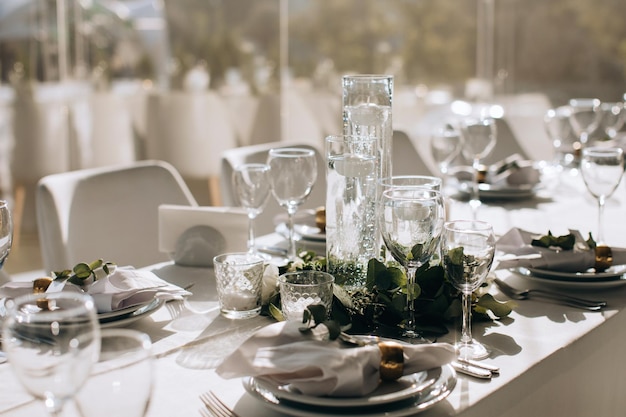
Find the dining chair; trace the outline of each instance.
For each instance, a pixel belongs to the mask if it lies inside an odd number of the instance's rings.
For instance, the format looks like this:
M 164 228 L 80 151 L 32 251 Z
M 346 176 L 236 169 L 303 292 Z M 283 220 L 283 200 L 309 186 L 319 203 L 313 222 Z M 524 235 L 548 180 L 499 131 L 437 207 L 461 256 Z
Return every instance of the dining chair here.
M 79 170 L 45 176 L 38 183 L 36 191 L 36 211 L 44 271 L 58 271 L 70 268 L 80 262 L 90 262 L 101 258 L 119 265 L 144 266 L 168 260 L 168 256 L 160 251 L 158 245 L 158 206 L 164 204 L 197 205 L 196 201 L 180 175 L 172 165 L 163 161 L 149 160 L 128 164 Z
M 439 172 L 433 172 L 425 159 L 418 150 L 407 133 L 401 130 L 394 130 L 393 134 L 392 153 L 392 175 L 439 175 Z M 429 144 L 425 143 L 425 151 L 430 152 Z
M 308 198 L 298 211 L 313 209 L 325 205 L 326 199 L 326 179 L 325 158 L 316 147 L 308 144 L 294 143 L 287 143 L 282 142 L 272 142 L 231 149 L 222 153 L 221 160 L 221 182 L 220 186 L 222 203 L 226 206 L 238 206 L 238 201 L 232 183 L 232 173 L 237 166 L 246 163 L 266 163 L 270 148 L 300 147 L 314 150 L 316 154 L 318 174 L 316 182 Z M 263 212 L 255 219 L 256 234 L 261 235 L 270 233 L 274 231 L 276 216 L 286 214 L 286 210 L 280 207 L 271 195 Z

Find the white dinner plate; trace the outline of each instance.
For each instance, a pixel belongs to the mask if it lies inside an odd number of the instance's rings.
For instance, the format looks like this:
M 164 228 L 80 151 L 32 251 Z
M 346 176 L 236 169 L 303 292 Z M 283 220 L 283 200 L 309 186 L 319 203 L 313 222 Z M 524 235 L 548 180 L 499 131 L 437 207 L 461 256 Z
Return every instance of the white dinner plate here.
M 275 411 L 298 417 L 318 417 L 322 416 L 333 417 L 356 415 L 367 417 L 398 417 L 414 415 L 431 407 L 446 398 L 456 385 L 456 373 L 450 365 L 444 365 L 440 370 L 439 375 L 434 382 L 420 392 L 402 400 L 398 400 L 394 402 L 377 404 L 371 404 L 367 402 L 367 397 L 362 398 L 364 405 L 347 407 L 323 406 L 291 401 L 284 398 L 277 397 L 274 393 L 278 387 L 265 380 L 252 377 L 243 379 L 244 388 L 256 399 Z M 329 397 L 315 397 L 319 399 Z
M 322 232 L 320 228 L 314 226 L 310 226 L 305 224 L 294 224 L 294 232 L 299 235 L 304 239 L 319 241 L 326 241 L 326 233 Z
M 503 200 L 512 200 L 529 198 L 534 196 L 538 187 L 536 184 L 526 184 L 515 186 L 495 186 L 490 184 L 482 183 L 479 186 L 479 196 L 484 199 Z M 472 184 L 467 182 L 461 182 L 458 189 L 461 195 L 466 197 L 470 196 L 471 192 Z
M 531 269 L 521 267 L 516 269 L 519 274 L 525 278 L 545 285 L 567 289 L 586 289 L 588 290 L 618 287 L 626 284 L 626 278 L 623 274 L 619 275 L 615 278 L 606 279 L 590 278 L 582 278 L 574 273 L 570 273 L 568 278 L 563 280 L 563 276 L 569 273 L 560 273 L 563 275 L 559 279 L 555 279 L 553 274 L 546 275 L 542 275 L 543 270 Z M 555 271 L 548 271 L 552 273 Z
M 105 313 L 99 313 L 98 316 L 101 328 L 116 327 L 122 327 L 130 324 L 140 319 L 153 313 L 157 310 L 164 304 L 164 300 L 155 298 L 151 301 L 140 305 Z
M 540 269 L 536 268 L 527 268 L 533 275 L 545 278 L 550 278 L 558 280 L 578 282 L 585 281 L 593 281 L 591 282 L 602 281 L 619 280 L 626 272 L 626 265 L 617 265 L 607 269 L 606 271 L 602 272 L 589 271 L 581 272 L 566 272 Z

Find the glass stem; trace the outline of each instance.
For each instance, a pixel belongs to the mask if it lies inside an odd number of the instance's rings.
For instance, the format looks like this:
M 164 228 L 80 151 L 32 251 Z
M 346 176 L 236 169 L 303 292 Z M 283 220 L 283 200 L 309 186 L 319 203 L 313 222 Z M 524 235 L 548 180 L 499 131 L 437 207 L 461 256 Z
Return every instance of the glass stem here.
M 288 230 L 288 236 L 289 244 L 287 256 L 289 260 L 293 261 L 296 257 L 296 252 L 294 234 L 294 216 L 297 210 L 297 206 L 293 206 L 289 205 L 291 206 L 287 206 L 288 216 L 288 224 L 287 222 Z
M 415 276 L 417 267 L 413 266 L 406 266 L 407 282 L 407 316 L 405 328 L 408 333 L 415 333 L 416 329 L 415 314 L 415 306 L 414 302 L 416 297 L 415 296 Z
M 605 197 L 601 195 L 598 199 L 598 226 L 596 239 L 596 243 L 605 243 L 604 240 L 604 232 L 603 221 L 605 201 Z
M 479 178 L 480 160 L 476 158 L 473 161 L 474 179 L 471 192 L 469 204 L 472 212 L 472 216 L 473 220 L 477 220 L 477 213 L 478 209 L 481 204 L 479 193 Z
M 471 324 L 471 293 L 463 292 L 462 297 L 462 311 L 463 317 L 461 343 L 469 343 L 472 341 Z
M 254 222 L 255 216 L 249 214 L 248 217 L 248 243 L 247 241 L 248 252 L 252 254 L 256 253 L 255 243 L 255 239 Z

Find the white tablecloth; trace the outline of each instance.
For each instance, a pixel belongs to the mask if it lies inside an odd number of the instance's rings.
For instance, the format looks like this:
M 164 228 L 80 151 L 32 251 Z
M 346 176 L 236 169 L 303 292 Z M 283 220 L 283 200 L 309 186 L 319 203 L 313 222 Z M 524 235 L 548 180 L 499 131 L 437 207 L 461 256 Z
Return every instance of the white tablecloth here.
M 473 329 L 475 337 L 490 346 L 493 351 L 487 362 L 500 366 L 502 374 L 488 382 L 459 375 L 456 387 L 448 398 L 420 415 L 427 417 L 456 415 L 461 416 L 621 416 L 626 408 L 626 362 L 623 358 L 623 350 L 626 345 L 626 288 L 622 287 L 585 294 L 592 298 L 602 298 L 608 300 L 608 308 L 601 312 L 590 312 L 539 301 L 520 301 L 514 312 L 505 320 L 476 324 Z M 188 309 L 181 311 L 170 305 L 129 326 L 149 333 L 157 356 L 155 390 L 147 417 L 195 416 L 202 405 L 198 395 L 212 389 L 242 417 L 274 415 L 245 392 L 240 380 L 223 380 L 214 373 L 215 366 L 255 329 L 272 321 L 264 317 L 240 321 L 227 320 L 218 314 L 212 273 L 210 269 L 185 268 L 165 264 L 152 268 L 162 277 L 178 284 L 195 283 Z M 562 184 L 553 197 L 541 195 L 533 200 L 483 206 L 478 216 L 493 221 L 497 233 L 501 233 L 516 225 L 539 232 L 569 227 L 579 229 L 584 234 L 596 226 L 596 206 L 575 180 L 571 189 Z M 0 415 L 19 416 L 44 415 L 42 404 L 29 399 L 12 375 L 9 365 L 1 364 L 0 372 Z M 606 209 L 607 237 L 614 246 L 626 246 L 626 225 L 621 221 L 626 203 L 626 190 L 622 184 Z M 528 286 L 530 282 L 508 271 L 501 271 L 500 276 L 517 287 Z M 466 203 L 452 202 L 450 217 L 461 217 L 467 214 Z M 453 342 L 461 333 L 453 325 L 449 334 L 439 340 Z M 506 299 L 495 287 L 492 292 L 499 299 Z M 74 416 L 71 408 L 66 415 Z M 271 243 L 275 236 L 265 240 Z

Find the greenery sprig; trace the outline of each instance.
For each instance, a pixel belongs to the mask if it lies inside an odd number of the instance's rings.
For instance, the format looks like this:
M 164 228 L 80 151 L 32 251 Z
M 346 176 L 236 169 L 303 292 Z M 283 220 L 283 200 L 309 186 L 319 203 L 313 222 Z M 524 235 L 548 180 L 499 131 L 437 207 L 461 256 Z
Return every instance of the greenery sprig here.
M 77 263 L 72 269 L 68 269 L 61 271 L 53 272 L 54 278 L 53 276 L 54 281 L 66 281 L 83 287 L 91 276 L 95 282 L 99 276 L 98 271 L 102 270 L 107 276 L 114 271 L 115 264 L 111 262 L 105 262 L 101 258 L 90 263 Z
M 531 239 L 531 245 L 534 246 L 547 248 L 554 247 L 559 248 L 565 250 L 572 250 L 576 243 L 576 236 L 572 233 L 565 235 L 558 236 L 554 236 L 550 230 L 547 235 L 544 235 L 537 239 Z M 589 233 L 589 237 L 585 242 L 590 249 L 595 249 L 596 243 L 591 233 Z

